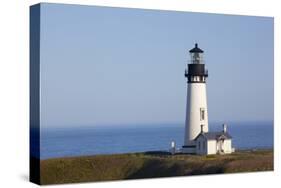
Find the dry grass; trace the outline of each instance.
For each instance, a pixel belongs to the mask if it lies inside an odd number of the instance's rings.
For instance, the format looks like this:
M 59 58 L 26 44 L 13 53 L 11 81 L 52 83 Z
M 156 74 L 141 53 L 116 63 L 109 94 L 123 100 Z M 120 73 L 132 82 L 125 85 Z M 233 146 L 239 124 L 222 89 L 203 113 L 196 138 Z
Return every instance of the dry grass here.
M 264 171 L 273 170 L 273 150 L 264 150 L 262 151 L 242 151 L 229 155 L 215 155 L 207 156 L 185 155 L 150 154 L 141 153 L 131 154 L 105 155 L 80 157 L 62 158 L 43 160 L 41 162 L 41 184 L 49 184 L 70 183 L 96 181 L 102 181 L 128 179 L 163 177 L 193 175 L 206 174 L 223 173 L 246 172 Z

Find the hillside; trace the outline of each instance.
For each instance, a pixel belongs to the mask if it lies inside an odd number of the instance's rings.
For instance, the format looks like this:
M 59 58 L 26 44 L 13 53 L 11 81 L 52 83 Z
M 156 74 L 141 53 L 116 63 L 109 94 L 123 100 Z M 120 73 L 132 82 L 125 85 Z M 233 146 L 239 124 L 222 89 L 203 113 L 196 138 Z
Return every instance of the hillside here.
M 182 176 L 206 174 L 223 173 L 248 172 L 273 170 L 273 150 L 261 150 L 259 151 L 242 151 L 236 152 L 230 155 L 217 155 L 207 156 L 185 155 L 170 155 L 166 153 L 153 152 L 125 154 L 105 155 L 74 157 L 49 159 L 41 161 L 41 184 L 53 184 L 98 181 L 102 181 L 126 179 L 151 178 L 159 177 Z

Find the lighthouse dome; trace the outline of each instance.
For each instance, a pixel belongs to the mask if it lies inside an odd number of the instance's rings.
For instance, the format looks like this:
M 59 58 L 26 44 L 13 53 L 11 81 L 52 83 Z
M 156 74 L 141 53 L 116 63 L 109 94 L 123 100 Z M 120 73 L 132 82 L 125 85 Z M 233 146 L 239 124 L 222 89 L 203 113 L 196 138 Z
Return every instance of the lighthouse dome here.
M 193 53 L 203 53 L 204 51 L 203 50 L 199 48 L 197 43 L 195 43 L 195 47 L 188 52 Z

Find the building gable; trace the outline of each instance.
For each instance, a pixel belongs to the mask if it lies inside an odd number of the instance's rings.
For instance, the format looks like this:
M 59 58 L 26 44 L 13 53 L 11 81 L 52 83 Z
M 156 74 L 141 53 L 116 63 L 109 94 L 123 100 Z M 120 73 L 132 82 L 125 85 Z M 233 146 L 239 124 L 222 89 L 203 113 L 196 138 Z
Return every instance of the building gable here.
M 198 138 L 202 136 L 203 137 L 208 140 L 213 140 L 226 139 L 230 139 L 232 138 L 230 134 L 227 132 L 201 132 L 194 140 L 196 141 Z

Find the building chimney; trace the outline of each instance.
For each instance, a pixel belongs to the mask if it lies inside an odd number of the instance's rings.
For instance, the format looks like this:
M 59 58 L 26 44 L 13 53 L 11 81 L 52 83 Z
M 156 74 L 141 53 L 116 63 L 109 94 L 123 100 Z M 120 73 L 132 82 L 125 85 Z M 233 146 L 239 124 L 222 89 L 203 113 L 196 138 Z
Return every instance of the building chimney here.
M 204 129 L 203 131 L 204 126 L 205 125 L 201 124 L 201 133 L 205 132 L 204 131 Z
M 223 126 L 223 132 L 226 133 L 227 131 L 227 124 L 224 123 Z

